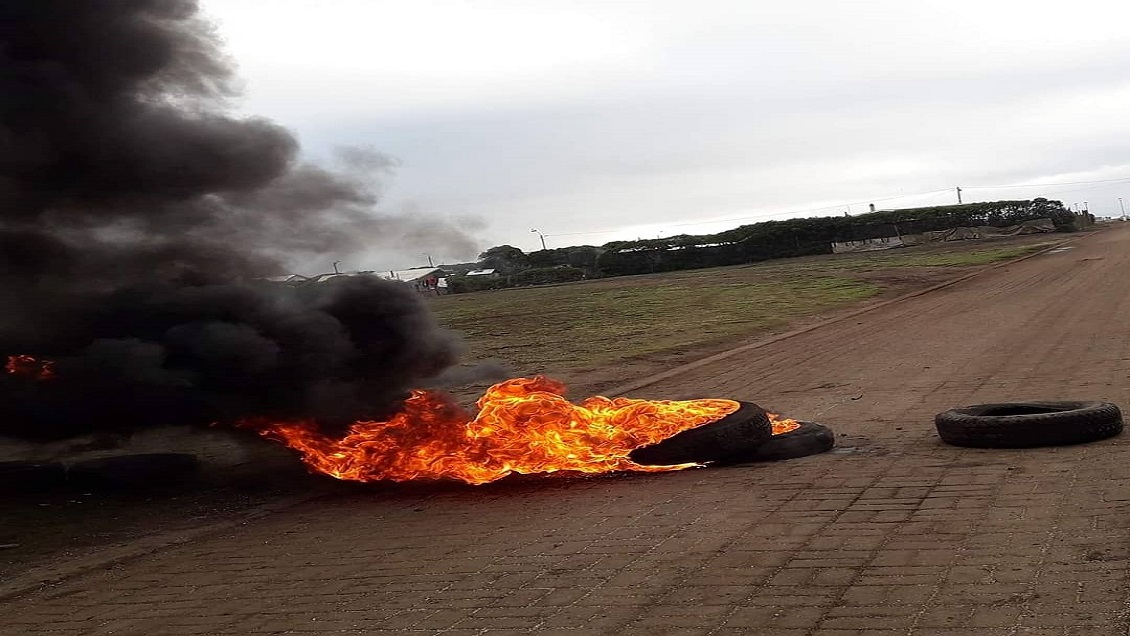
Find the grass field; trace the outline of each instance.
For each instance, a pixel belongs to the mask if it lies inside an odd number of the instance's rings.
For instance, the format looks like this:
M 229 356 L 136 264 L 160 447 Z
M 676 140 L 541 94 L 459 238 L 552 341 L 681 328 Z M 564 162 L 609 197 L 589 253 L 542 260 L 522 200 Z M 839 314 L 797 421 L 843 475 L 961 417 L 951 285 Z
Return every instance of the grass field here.
M 991 247 L 973 242 L 859 254 L 798 258 L 748 265 L 604 279 L 571 284 L 455 295 L 433 299 L 433 307 L 443 325 L 462 333 L 469 348 L 468 358 L 502 360 L 518 375 L 544 373 L 560 377 L 579 387 L 596 388 L 620 382 L 616 369 L 631 362 L 632 370 L 620 375 L 659 370 L 682 361 L 680 356 L 703 355 L 774 330 L 784 329 L 797 321 L 947 279 L 971 268 L 1009 259 L 1047 247 L 1050 238 L 1025 237 Z

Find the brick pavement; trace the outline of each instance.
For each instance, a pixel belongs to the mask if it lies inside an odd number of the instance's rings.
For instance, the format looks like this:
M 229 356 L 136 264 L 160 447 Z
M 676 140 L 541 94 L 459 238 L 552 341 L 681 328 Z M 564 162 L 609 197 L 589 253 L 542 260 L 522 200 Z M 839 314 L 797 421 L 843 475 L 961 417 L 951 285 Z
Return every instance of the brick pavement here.
M 980 401 L 1040 398 L 1109 399 L 1130 407 L 1129 277 L 1118 275 L 1130 262 L 1130 229 L 1120 228 L 1080 240 L 1074 249 L 1029 259 L 937 292 L 741 354 L 641 389 L 642 397 L 724 396 L 759 401 L 796 415 L 827 422 L 842 435 L 833 453 L 786 462 L 661 474 L 569 479 L 528 479 L 483 487 L 377 486 L 328 497 L 6 602 L 6 634 L 249 634 L 650 635 L 883 636 L 1110 635 L 1128 633 L 1130 557 L 1130 436 L 1084 446 L 1016 451 L 959 449 L 942 445 L 934 435 L 930 415 L 949 406 Z

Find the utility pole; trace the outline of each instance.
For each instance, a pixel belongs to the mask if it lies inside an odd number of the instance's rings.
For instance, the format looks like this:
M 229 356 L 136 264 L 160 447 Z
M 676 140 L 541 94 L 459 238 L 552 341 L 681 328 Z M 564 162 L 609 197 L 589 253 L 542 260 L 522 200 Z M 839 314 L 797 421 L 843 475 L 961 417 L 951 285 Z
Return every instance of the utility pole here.
M 1122 197 L 1119 197 L 1118 199 L 1120 206 L 1122 217 L 1124 221 L 1126 218 L 1126 213 Z
M 338 268 L 338 263 L 339 265 L 340 261 L 334 261 L 333 263 L 334 273 L 336 274 L 340 274 L 340 272 Z
M 434 267 L 433 261 L 431 256 L 430 255 L 425 253 L 420 253 L 428 259 L 429 267 Z
M 959 205 L 962 204 L 962 188 L 960 187 L 956 187 L 957 200 Z
M 531 229 L 530 232 L 537 233 L 541 241 L 542 249 L 545 250 L 547 249 L 545 240 L 545 236 L 539 231 L 536 229 Z

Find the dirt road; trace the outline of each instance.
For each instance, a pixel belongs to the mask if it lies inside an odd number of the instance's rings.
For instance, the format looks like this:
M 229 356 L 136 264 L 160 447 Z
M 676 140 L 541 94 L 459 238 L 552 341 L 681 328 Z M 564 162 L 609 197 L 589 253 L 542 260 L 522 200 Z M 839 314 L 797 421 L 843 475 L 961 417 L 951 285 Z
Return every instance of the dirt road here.
M 715 362 L 638 390 L 635 396 L 672 398 L 713 396 L 752 400 L 836 428 L 841 446 L 833 453 L 777 464 L 578 480 L 531 480 L 485 487 L 368 487 L 321 499 L 31 593 L 7 599 L 4 620 L 13 633 L 106 634 L 553 634 L 837 636 L 904 635 L 920 636 L 1125 634 L 1130 600 L 1130 435 L 1091 445 L 1020 451 L 969 450 L 943 446 L 934 435 L 931 415 L 947 407 L 975 402 L 1026 399 L 1105 399 L 1130 406 L 1130 227 L 1120 227 L 1080 239 L 1064 249 L 996 269 L 951 287 Z
M 907 423 L 907 431 L 930 435 L 924 416 L 959 403 L 1064 395 L 1125 400 L 1130 367 L 1130 275 L 1130 226 L 1067 243 L 1054 251 L 986 273 L 968 281 L 745 353 L 637 391 L 643 397 L 681 397 L 710 393 L 758 401 L 804 418 L 835 423 L 840 431 L 884 437 L 889 435 L 900 443 L 919 444 L 902 431 L 896 435 L 886 423 Z

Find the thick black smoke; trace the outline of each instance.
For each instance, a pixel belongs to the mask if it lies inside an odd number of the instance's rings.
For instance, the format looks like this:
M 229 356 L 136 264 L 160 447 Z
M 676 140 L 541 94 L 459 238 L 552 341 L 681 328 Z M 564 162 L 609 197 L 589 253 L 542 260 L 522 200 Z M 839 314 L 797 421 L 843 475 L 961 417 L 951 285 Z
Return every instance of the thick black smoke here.
M 377 195 L 352 177 L 297 162 L 297 141 L 270 120 L 233 116 L 225 101 L 233 95 L 231 68 L 193 0 L 0 0 L 0 356 L 26 354 L 55 361 L 54 377 L 41 381 L 18 373 L 0 377 L 0 435 L 47 440 L 95 431 L 124 431 L 151 426 L 232 420 L 247 416 L 355 418 L 382 413 L 419 380 L 436 375 L 455 360 L 452 338 L 438 329 L 415 293 L 398 284 L 356 277 L 294 288 L 255 280 L 286 271 L 284 264 L 322 254 L 344 255 L 393 231 L 370 211 Z M 347 156 L 354 165 L 373 164 L 373 156 Z

